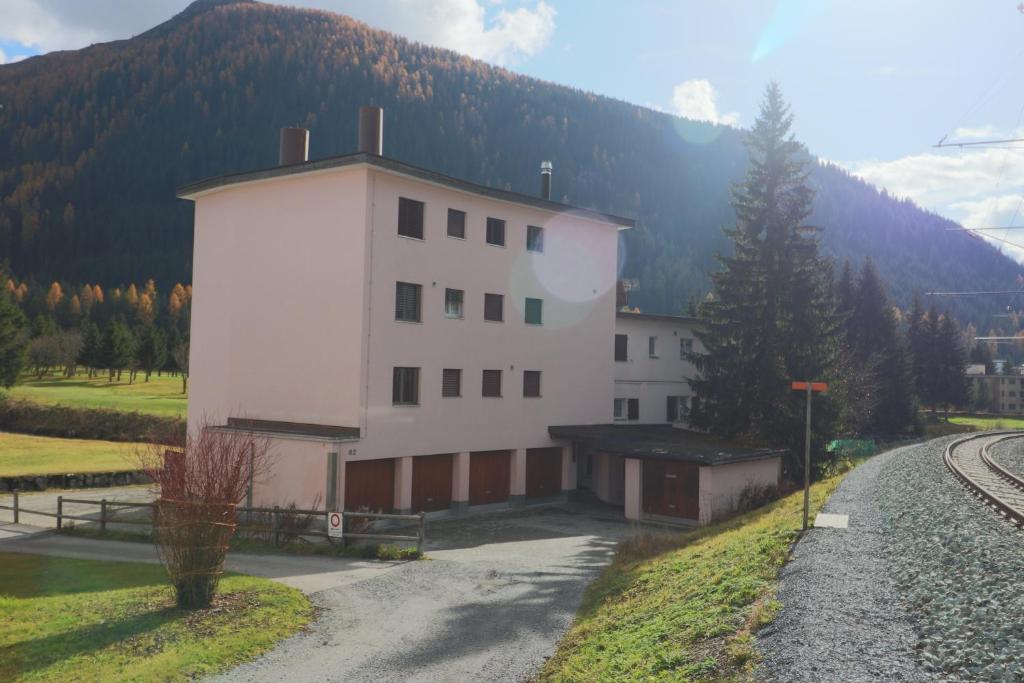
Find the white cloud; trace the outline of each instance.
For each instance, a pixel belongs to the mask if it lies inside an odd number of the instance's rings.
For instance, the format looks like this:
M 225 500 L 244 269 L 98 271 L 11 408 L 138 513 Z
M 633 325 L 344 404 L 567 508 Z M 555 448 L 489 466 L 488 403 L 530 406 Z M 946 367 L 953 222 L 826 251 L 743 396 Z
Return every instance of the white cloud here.
M 490 21 L 485 9 L 478 0 L 372 0 L 320 0 L 311 3 L 323 8 L 344 13 L 383 29 L 397 33 L 414 40 L 451 49 L 481 59 L 501 64 L 507 64 L 538 53 L 546 47 L 554 34 L 556 10 L 543 0 L 513 9 L 501 8 Z
M 877 160 L 843 164 L 852 173 L 898 196 L 910 198 L 922 206 L 971 228 L 1024 225 L 1024 207 L 1021 203 L 1020 178 L 1024 177 L 1024 148 L 998 147 L 973 149 L 968 147 L 963 150 L 935 151 L 884 161 Z M 961 139 L 987 137 L 991 134 L 1001 137 L 1000 131 L 989 126 L 960 130 L 955 133 Z M 1013 249 L 996 241 L 996 245 L 1006 249 L 1014 257 L 1024 262 L 1024 251 Z M 1022 241 L 1019 233 L 1009 236 L 993 233 L 1016 242 Z
M 997 136 L 997 129 L 991 125 L 986 125 L 975 127 L 960 127 L 955 129 L 952 136 L 954 140 L 976 139 L 993 138 Z
M 1 48 L 0 50 L 0 65 L 7 63 L 8 59 L 5 53 Z
M 735 112 L 719 114 L 716 102 L 716 92 L 709 81 L 701 79 L 687 81 L 675 86 L 672 99 L 672 106 L 675 113 L 686 118 L 726 125 L 735 126 L 739 123 L 739 114 Z

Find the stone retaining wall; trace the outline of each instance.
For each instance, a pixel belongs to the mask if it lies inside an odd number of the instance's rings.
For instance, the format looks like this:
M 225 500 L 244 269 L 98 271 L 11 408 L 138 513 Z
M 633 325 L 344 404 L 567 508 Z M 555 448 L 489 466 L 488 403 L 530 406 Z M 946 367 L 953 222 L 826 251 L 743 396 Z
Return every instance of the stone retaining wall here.
M 130 471 L 126 472 L 107 472 L 84 474 L 69 474 L 11 477 L 0 477 L 0 492 L 7 492 L 15 490 L 24 491 L 40 491 L 52 488 L 63 489 L 71 489 L 118 486 L 153 483 L 151 479 L 142 471 Z

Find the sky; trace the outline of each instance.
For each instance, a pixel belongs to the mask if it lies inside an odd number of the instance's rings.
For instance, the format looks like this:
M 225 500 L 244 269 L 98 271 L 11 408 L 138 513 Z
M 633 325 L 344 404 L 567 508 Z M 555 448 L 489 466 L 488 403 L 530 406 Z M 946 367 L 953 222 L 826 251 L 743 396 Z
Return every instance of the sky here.
M 755 119 L 766 83 L 778 80 L 795 116 L 794 134 L 814 153 L 892 192 L 973 228 L 1024 224 L 1024 144 L 976 148 L 932 148 L 938 141 L 973 141 L 1024 136 L 1024 0 L 566 0 L 293 0 L 278 3 L 340 12 L 421 42 L 449 48 L 532 76 L 692 118 L 747 128 Z M 0 63 L 55 50 L 70 49 L 138 34 L 184 9 L 189 0 L 0 0 Z M 1024 231 L 987 233 L 1024 244 Z

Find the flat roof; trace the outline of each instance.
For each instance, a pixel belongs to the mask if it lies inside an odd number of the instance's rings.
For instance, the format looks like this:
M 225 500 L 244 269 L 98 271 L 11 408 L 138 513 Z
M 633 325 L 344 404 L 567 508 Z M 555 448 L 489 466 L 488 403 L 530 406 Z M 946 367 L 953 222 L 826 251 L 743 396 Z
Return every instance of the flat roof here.
M 647 319 L 680 322 L 699 322 L 698 318 L 690 316 L 636 312 L 632 311 L 616 310 L 616 317 L 628 318 Z
M 194 201 L 199 194 L 230 185 L 364 164 L 493 199 L 515 203 L 557 213 L 572 213 L 588 218 L 626 228 L 634 228 L 636 220 L 573 206 L 535 196 L 508 191 L 474 183 L 393 159 L 362 152 L 358 152 L 294 164 L 282 165 L 246 172 L 224 175 L 201 180 L 178 188 L 176 192 L 177 197 Z
M 360 436 L 359 428 L 353 427 L 259 419 L 245 418 L 227 418 L 227 424 L 221 427 L 223 429 L 284 435 L 341 440 L 358 440 Z
M 552 437 L 572 440 L 601 451 L 634 458 L 672 460 L 714 466 L 733 463 L 766 459 L 784 454 L 788 450 L 748 446 L 724 441 L 708 435 L 667 425 L 625 425 L 604 424 L 590 425 L 549 426 L 549 433 Z

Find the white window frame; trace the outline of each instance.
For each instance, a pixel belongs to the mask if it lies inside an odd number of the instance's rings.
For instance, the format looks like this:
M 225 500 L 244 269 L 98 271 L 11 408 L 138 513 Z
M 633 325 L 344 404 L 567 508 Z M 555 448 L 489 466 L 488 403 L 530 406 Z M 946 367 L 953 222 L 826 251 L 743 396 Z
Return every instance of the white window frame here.
M 628 403 L 626 398 L 614 398 L 613 407 L 613 419 L 616 421 L 626 421 L 628 416 Z
M 463 290 L 450 288 L 445 288 L 444 301 L 444 314 L 447 319 L 464 319 L 465 295 L 465 291 Z M 449 304 L 449 292 L 455 292 L 459 293 L 458 309 L 457 313 L 450 309 Z

